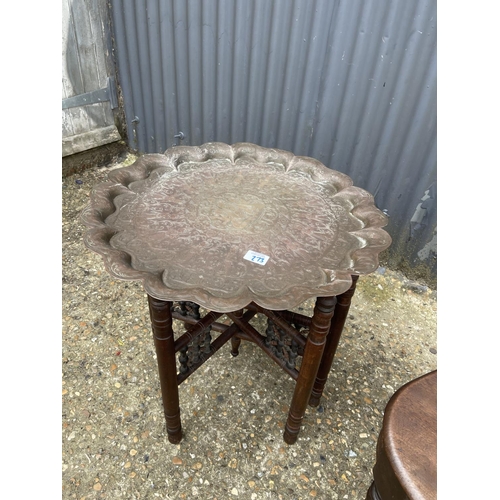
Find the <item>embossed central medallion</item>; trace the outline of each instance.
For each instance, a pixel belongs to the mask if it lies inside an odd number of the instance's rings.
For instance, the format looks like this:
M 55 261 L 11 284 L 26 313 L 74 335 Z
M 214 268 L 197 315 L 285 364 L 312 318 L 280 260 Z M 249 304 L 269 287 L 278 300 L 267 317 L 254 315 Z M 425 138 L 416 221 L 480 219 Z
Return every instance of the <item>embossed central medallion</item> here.
M 201 201 L 198 207 L 198 217 L 206 218 L 210 220 L 210 224 L 216 229 L 221 230 L 230 230 L 240 232 L 250 232 L 255 231 L 256 227 L 263 229 L 261 226 L 269 226 L 272 220 L 266 220 L 265 215 L 266 204 L 255 196 L 251 194 L 245 193 L 244 197 L 230 192 L 224 192 L 219 194 L 217 200 L 209 200 L 205 199 Z

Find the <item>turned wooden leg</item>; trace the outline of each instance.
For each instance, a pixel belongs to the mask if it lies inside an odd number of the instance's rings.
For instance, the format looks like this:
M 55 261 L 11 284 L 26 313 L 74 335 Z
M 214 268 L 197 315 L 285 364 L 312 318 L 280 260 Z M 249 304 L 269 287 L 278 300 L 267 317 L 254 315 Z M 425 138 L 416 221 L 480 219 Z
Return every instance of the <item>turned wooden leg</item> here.
M 239 354 L 239 347 L 241 343 L 241 338 L 237 337 L 237 334 L 231 338 L 231 354 L 234 358 L 235 357 Z M 243 309 L 236 311 L 233 313 L 238 319 L 242 318 L 244 313 Z
M 358 276 L 353 274 L 351 287 L 344 293 L 336 297 L 337 301 L 335 306 L 334 313 L 327 338 L 324 352 L 309 402 L 310 406 L 316 407 L 318 406 L 329 374 L 344 326 L 355 290 Z
M 321 297 L 317 298 L 315 307 L 300 369 L 289 412 L 284 434 L 284 439 L 287 444 L 292 444 L 296 442 L 304 414 L 309 400 L 325 346 L 326 337 L 330 327 L 330 322 L 333 315 L 335 304 L 335 297 Z
M 171 443 L 176 444 L 180 442 L 182 438 L 177 377 L 177 372 L 171 311 L 172 302 L 168 302 L 156 299 L 148 295 L 148 300 L 154 340 L 157 356 L 159 374 L 166 424 L 168 438 Z

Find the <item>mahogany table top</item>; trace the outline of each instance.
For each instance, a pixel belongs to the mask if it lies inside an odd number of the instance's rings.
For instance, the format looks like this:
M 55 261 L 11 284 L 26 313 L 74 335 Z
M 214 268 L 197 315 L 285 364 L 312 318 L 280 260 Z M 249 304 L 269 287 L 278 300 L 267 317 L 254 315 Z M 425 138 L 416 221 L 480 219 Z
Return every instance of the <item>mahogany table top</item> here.
M 395 476 L 409 498 L 417 500 L 435 500 L 437 493 L 437 370 L 410 382 L 398 390 L 386 407 L 382 432 L 383 446 L 384 452 Z M 379 472 L 384 474 L 384 469 Z

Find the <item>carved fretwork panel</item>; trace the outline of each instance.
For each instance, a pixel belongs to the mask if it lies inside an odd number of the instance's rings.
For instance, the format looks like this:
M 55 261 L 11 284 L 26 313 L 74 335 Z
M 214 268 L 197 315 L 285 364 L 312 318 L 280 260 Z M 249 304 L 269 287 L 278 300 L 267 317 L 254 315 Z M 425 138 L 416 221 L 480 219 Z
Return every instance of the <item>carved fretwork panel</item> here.
M 279 359 L 285 361 L 288 368 L 296 370 L 297 356 L 303 356 L 303 348 L 299 345 L 297 341 L 276 325 L 268 317 L 266 331 L 265 344 Z M 298 331 L 300 327 L 296 326 L 295 327 Z
M 183 374 L 189 371 L 203 361 L 205 357 L 211 353 L 212 331 L 212 327 L 209 327 L 203 331 L 185 347 L 180 350 L 178 359 L 179 363 L 179 373 Z
M 172 312 L 178 312 L 183 316 L 187 316 L 197 320 L 200 319 L 200 306 L 193 302 L 187 301 L 179 301 L 175 302 L 172 308 Z

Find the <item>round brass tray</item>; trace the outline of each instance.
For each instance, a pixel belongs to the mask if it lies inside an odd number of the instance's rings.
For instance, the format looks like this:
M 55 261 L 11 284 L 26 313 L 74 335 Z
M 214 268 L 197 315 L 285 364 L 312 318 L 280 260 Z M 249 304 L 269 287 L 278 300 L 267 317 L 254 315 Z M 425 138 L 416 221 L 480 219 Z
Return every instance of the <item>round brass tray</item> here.
M 112 171 L 108 181 L 93 188 L 89 205 L 82 211 L 82 220 L 88 228 L 84 241 L 88 248 L 102 255 L 107 270 L 118 279 L 142 280 L 148 294 L 161 300 L 189 300 L 211 310 L 228 313 L 254 302 L 265 308 L 277 310 L 291 308 L 311 297 L 337 295 L 349 289 L 352 274 L 368 274 L 378 268 L 378 254 L 390 245 L 390 236 L 381 228 L 387 224 L 387 217 L 375 207 L 372 195 L 354 185 L 348 176 L 328 168 L 313 158 L 295 156 L 290 152 L 244 143 L 232 144 L 208 143 L 201 146 L 174 147 L 161 154 L 144 154 L 133 165 Z

